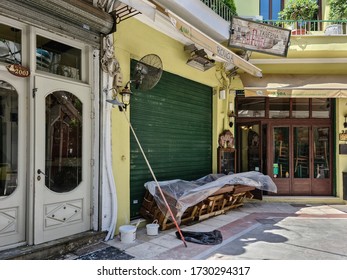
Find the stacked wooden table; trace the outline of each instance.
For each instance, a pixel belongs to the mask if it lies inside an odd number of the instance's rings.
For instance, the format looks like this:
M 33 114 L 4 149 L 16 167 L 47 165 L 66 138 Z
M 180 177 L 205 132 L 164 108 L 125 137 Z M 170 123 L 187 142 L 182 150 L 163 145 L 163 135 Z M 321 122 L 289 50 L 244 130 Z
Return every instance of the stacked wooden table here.
M 176 220 L 179 220 L 180 224 L 186 224 L 190 222 L 203 220 L 218 215 L 223 214 L 232 209 L 234 209 L 244 205 L 245 198 L 249 199 L 253 198 L 252 192 L 256 187 L 241 185 L 225 185 L 205 199 L 200 201 L 184 210 L 183 214 L 175 217 Z M 170 211 L 167 209 L 160 209 L 151 193 L 147 190 L 139 213 L 146 219 L 150 221 L 158 220 L 161 230 L 166 230 L 175 226 L 170 216 Z M 164 191 L 162 191 L 174 215 L 181 213 L 179 208 L 182 206 L 169 194 Z

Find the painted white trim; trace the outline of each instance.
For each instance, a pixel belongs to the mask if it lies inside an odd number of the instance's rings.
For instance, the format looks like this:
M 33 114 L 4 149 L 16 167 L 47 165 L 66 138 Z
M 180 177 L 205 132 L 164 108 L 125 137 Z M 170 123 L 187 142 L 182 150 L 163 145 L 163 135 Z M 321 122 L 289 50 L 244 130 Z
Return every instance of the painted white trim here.
M 193 0 L 188 1 L 186 0 L 173 0 L 169 1 L 165 0 L 154 0 L 167 9 L 171 11 L 183 19 L 187 20 L 190 24 L 194 26 L 199 27 L 199 30 L 219 43 L 229 39 L 230 22 L 225 20 L 213 11 L 201 1 Z
M 92 92 L 94 100 L 92 100 L 91 104 L 94 117 L 92 121 L 92 157 L 94 164 L 92 167 L 92 171 L 91 180 L 92 184 L 91 191 L 91 207 L 93 211 L 91 218 L 92 225 L 92 229 L 96 231 L 99 230 L 99 217 L 100 219 L 99 210 L 99 199 L 100 179 L 99 181 L 100 173 L 100 168 L 99 170 L 100 162 L 100 105 L 99 107 L 100 101 L 100 74 L 100 50 L 93 49 L 89 69 L 93 69 L 92 73 L 89 73 L 91 84 Z

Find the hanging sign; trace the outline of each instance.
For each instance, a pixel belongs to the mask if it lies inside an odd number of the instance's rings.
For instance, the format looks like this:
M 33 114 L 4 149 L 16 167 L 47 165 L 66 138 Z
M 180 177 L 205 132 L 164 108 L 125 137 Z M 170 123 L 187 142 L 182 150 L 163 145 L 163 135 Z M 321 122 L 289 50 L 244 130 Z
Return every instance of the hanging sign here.
M 27 68 L 19 64 L 13 64 L 6 66 L 7 70 L 12 74 L 19 77 L 26 77 L 30 76 L 30 70 Z
M 291 30 L 278 27 L 267 24 L 261 23 L 237 17 L 233 17 L 231 23 L 231 32 L 229 42 L 229 46 L 238 48 L 280 56 L 287 57 L 287 52 L 289 47 L 290 41 Z

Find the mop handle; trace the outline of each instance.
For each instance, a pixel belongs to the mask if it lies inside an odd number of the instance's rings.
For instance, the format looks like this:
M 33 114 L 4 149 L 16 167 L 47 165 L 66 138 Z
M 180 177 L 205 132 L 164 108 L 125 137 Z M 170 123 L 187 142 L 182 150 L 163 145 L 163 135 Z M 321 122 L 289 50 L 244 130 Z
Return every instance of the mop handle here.
M 148 167 L 157 186 L 162 197 L 167 208 L 169 212 L 178 231 L 182 241 L 184 244 L 186 248 L 187 246 L 187 245 L 180 228 L 171 210 L 158 182 L 155 175 L 145 154 L 140 143 L 132 126 L 127 116 L 125 111 L 123 111 L 126 119 L 129 125 L 137 143 L 145 160 Z

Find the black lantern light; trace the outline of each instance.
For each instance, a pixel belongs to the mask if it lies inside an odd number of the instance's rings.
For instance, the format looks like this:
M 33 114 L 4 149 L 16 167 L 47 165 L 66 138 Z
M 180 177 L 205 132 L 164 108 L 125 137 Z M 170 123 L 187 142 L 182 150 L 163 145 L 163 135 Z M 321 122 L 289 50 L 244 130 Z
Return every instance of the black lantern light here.
M 119 93 L 121 96 L 121 103 L 117 98 L 117 90 L 114 88 L 112 88 L 112 89 L 114 93 L 113 99 L 107 100 L 106 101 L 116 106 L 118 106 L 120 111 L 123 111 L 124 108 L 125 112 L 128 105 L 129 107 L 130 103 L 130 100 L 132 92 L 131 91 L 129 86 L 130 84 L 130 80 L 126 85 Z
M 125 111 L 126 109 L 126 107 L 130 104 L 130 100 L 132 92 L 131 91 L 129 86 L 130 82 L 129 81 L 120 93 L 122 97 L 122 101 L 125 107 Z

